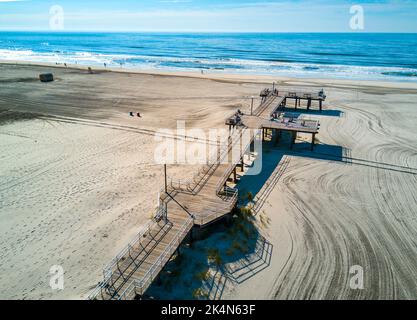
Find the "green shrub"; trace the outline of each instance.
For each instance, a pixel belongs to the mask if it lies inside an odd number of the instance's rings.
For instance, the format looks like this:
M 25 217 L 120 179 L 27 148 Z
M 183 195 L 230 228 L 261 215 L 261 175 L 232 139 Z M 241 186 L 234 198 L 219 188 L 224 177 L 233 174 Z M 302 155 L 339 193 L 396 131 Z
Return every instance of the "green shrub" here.
M 241 246 L 239 242 L 235 241 L 233 241 L 232 246 L 233 249 L 241 251 Z
M 247 195 L 247 200 L 250 202 L 252 202 L 254 197 L 253 196 L 252 192 L 248 192 Z
M 209 270 L 210 269 L 206 268 L 200 272 L 196 273 L 194 277 L 198 280 L 201 281 L 207 281 L 209 278 Z
M 232 248 L 239 251 L 240 252 L 246 254 L 249 250 L 248 246 L 247 241 L 244 241 L 240 242 L 234 241 L 232 245 Z
M 240 209 L 240 216 L 246 220 L 249 221 L 247 220 L 252 220 L 253 218 L 253 216 L 252 209 L 247 207 L 243 207 L 241 208 Z
M 208 249 L 208 259 L 209 261 L 214 263 L 217 267 L 220 267 L 222 265 L 223 261 L 221 257 L 220 253 L 218 249 Z
M 209 294 L 204 290 L 202 288 L 198 288 L 194 290 L 193 289 L 192 296 L 195 299 L 207 299 L 209 298 Z
M 234 255 L 234 251 L 233 248 L 228 248 L 226 251 L 226 255 L 229 256 L 233 256 Z

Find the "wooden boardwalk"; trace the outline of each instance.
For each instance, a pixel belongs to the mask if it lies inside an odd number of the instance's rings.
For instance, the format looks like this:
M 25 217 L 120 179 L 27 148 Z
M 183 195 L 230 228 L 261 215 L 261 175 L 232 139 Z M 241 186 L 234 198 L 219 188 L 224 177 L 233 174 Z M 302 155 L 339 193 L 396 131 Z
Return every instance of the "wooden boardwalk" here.
M 325 101 L 326 97 L 323 90 L 314 93 L 310 91 L 302 90 L 283 90 L 285 91 L 276 90 L 276 94 L 284 97 L 283 105 L 287 105 L 287 100 L 294 100 L 294 105 L 295 109 L 300 108 L 302 100 L 306 101 L 306 107 L 308 111 L 312 108 L 312 102 L 317 100 L 320 113 L 322 110 L 323 101 Z
M 129 300 L 141 297 L 156 278 L 194 226 L 205 226 L 229 214 L 236 205 L 238 198 L 238 190 L 226 187 L 227 181 L 254 140 L 257 133 L 255 129 L 262 129 L 268 125 L 280 127 L 279 123 L 274 124 L 269 120 L 271 116 L 283 103 L 285 96 L 278 96 L 270 92 L 263 100 L 260 106 L 252 112 L 252 116 L 245 117 L 241 125 L 236 127 L 230 135 L 228 145 L 218 151 L 214 157 L 194 178 L 187 182 L 180 182 L 170 181 L 167 192 L 161 198 L 161 204 L 154 218 L 104 269 L 103 273 L 104 279 L 90 295 L 88 299 L 119 300 Z M 239 143 L 239 161 L 231 161 L 234 155 L 235 149 Z

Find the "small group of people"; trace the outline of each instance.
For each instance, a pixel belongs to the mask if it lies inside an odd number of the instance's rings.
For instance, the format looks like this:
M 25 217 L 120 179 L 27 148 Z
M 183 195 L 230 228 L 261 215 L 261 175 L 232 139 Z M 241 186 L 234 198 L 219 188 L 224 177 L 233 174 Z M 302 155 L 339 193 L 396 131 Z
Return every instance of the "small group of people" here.
M 244 115 L 242 111 L 239 109 L 238 109 L 234 117 L 235 125 L 240 125 L 242 120 L 242 116 Z
M 285 124 L 293 123 L 296 119 L 298 117 L 293 114 L 287 114 L 280 112 L 276 112 L 272 114 L 271 121 L 278 121 Z
M 63 63 L 64 67 L 67 68 L 67 63 Z M 54 64 L 58 65 L 62 64 L 57 62 Z
M 136 112 L 131 112 L 128 114 L 132 117 L 136 117 L 135 116 L 139 118 L 142 118 L 141 114 L 138 112 L 134 113 Z

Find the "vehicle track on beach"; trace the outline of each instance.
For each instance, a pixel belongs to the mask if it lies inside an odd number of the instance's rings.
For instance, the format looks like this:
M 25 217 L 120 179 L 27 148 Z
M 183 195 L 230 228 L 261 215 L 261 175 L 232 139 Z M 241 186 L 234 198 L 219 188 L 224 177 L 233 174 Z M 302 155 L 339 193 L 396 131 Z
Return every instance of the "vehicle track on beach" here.
M 275 274 L 269 297 L 278 299 L 417 299 L 417 241 L 415 236 L 417 232 L 417 149 L 411 138 L 393 134 L 392 130 L 385 127 L 385 123 L 396 119 L 385 119 L 378 108 L 366 108 L 361 105 L 353 107 L 343 106 L 344 118 L 326 120 L 319 137 L 328 143 L 346 147 L 352 150 L 352 163 L 346 163 L 324 159 L 313 160 L 301 157 L 293 160 L 281 179 L 278 189 L 286 209 L 279 212 L 285 215 L 291 237 L 291 253 L 288 260 Z M 355 264 L 364 268 L 364 290 L 351 290 L 349 283 L 352 276 L 349 271 Z
M 87 116 L 83 118 L 79 118 L 60 116 L 49 114 L 35 114 L 36 117 L 51 122 L 58 122 L 82 125 L 87 126 L 94 126 L 94 127 L 110 129 L 121 131 L 130 132 L 152 136 L 164 137 L 169 139 L 189 141 L 190 142 L 195 142 L 208 143 L 214 145 L 218 142 L 216 141 L 212 141 L 208 139 L 202 139 L 197 137 L 185 135 L 163 133 L 163 131 L 137 126 L 125 125 L 114 122 L 107 122 L 100 120 L 89 119 L 93 116 Z M 7 103 L 12 101 L 21 107 L 24 106 L 23 101 L 19 99 L 10 99 L 10 101 L 0 98 L 0 103 Z M 71 104 L 61 104 L 60 106 L 65 108 L 74 106 Z M 43 106 L 40 102 L 33 101 L 31 105 Z M 8 110 L 4 112 L 13 112 L 13 110 Z M 204 109 L 198 111 L 200 112 L 204 111 Z

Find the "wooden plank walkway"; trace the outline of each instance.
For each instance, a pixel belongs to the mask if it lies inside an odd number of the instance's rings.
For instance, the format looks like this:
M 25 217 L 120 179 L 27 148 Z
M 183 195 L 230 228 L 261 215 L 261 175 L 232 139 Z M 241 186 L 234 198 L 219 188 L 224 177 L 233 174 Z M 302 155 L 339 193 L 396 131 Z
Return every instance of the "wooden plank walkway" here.
M 272 124 L 267 120 L 285 102 L 285 96 L 278 96 L 271 91 L 266 95 L 258 108 L 253 111 L 253 115 L 245 118 L 249 125 L 237 126 L 229 138 L 229 144 L 218 152 L 213 160 L 208 164 L 191 180 L 186 183 L 170 182 L 168 192 L 161 197 L 162 204 L 158 209 L 154 219 L 105 267 L 103 273 L 104 279 L 90 295 L 88 299 L 119 300 L 130 300 L 142 296 L 156 278 L 194 226 L 205 226 L 230 213 L 238 201 L 238 190 L 225 187 L 226 182 L 238 164 L 230 161 L 233 157 L 234 148 L 239 144 L 239 158 L 242 158 L 249 148 L 256 135 L 255 129 L 261 129 L 266 125 L 279 126 L 279 124 Z M 244 135 L 246 139 L 245 144 L 241 146 L 243 139 Z

